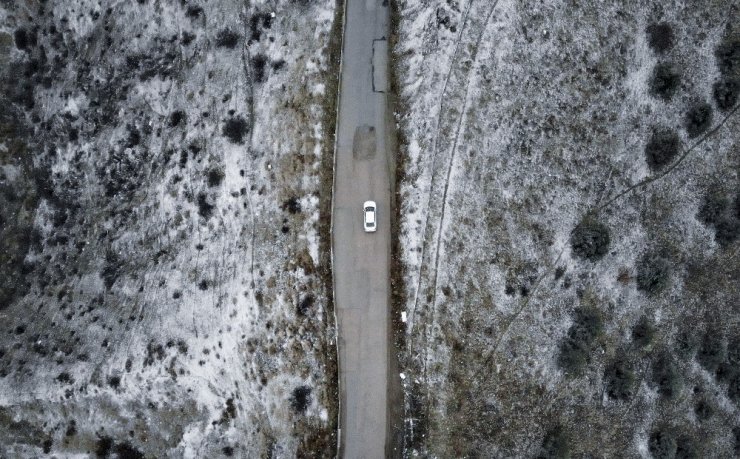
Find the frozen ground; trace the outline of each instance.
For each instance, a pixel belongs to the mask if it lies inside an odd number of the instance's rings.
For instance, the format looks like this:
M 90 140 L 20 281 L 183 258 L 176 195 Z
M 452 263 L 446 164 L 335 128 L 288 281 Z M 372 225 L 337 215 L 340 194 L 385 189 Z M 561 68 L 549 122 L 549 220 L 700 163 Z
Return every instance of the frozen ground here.
M 0 118 L 0 457 L 37 457 L 46 452 L 61 457 L 101 456 L 138 457 L 282 457 L 331 455 L 335 447 L 336 377 L 333 319 L 327 291 L 328 257 L 318 211 L 329 203 L 322 163 L 329 140 L 332 100 L 328 54 L 335 9 L 334 0 L 192 1 L 143 0 L 122 2 L 50 1 L 2 2 L 0 9 L 0 53 L 2 89 Z
M 586 1 L 396 0 L 395 70 L 400 99 L 403 171 L 399 186 L 404 295 L 401 307 L 408 313 L 402 362 L 406 376 L 406 448 L 409 456 L 461 457 L 730 457 L 740 452 L 740 309 L 740 119 L 737 102 L 740 74 L 740 2 L 730 0 L 703 2 Z

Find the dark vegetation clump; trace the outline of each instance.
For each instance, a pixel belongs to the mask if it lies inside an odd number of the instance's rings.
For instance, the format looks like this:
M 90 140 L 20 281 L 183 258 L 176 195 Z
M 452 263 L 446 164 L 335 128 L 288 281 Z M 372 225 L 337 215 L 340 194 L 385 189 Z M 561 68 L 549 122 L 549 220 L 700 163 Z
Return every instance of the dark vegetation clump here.
M 14 35 L 14 39 L 16 46 L 19 50 L 26 50 L 37 45 L 37 36 L 35 31 L 30 31 L 23 28 L 15 29 Z
M 169 121 L 169 126 L 171 127 L 175 127 L 179 126 L 182 122 L 186 120 L 186 114 L 184 111 L 180 110 L 176 110 L 170 114 Z
M 666 63 L 660 63 L 655 66 L 650 83 L 650 91 L 652 95 L 665 101 L 669 101 L 673 97 L 680 85 L 681 79 L 679 74 L 672 64 Z
M 714 409 L 710 403 L 706 399 L 702 398 L 695 404 L 694 410 L 696 417 L 701 421 L 705 421 L 711 418 L 714 414 Z
M 248 122 L 243 117 L 237 116 L 226 120 L 223 129 L 223 135 L 227 137 L 232 143 L 238 144 L 242 144 L 244 137 L 249 130 Z
M 675 457 L 677 446 L 677 442 L 675 437 L 672 432 L 672 429 L 665 427 L 661 427 L 661 428 L 654 430 L 649 439 L 649 445 L 648 443 L 649 450 L 654 459 L 672 459 Z
M 219 421 L 218 420 L 219 424 L 224 425 L 229 425 L 230 421 L 236 418 L 237 410 L 235 403 L 233 398 L 227 398 L 225 405 L 226 405 L 224 410 Z
M 682 384 L 681 376 L 674 360 L 667 353 L 663 353 L 653 362 L 652 369 L 652 378 L 657 387 L 657 390 L 660 395 L 668 399 L 673 399 L 679 394 Z
M 687 435 L 682 435 L 677 439 L 676 446 L 676 450 L 675 459 L 699 459 L 700 457 L 699 449 L 696 443 L 692 438 Z
M 716 187 L 714 187 L 709 189 L 705 195 L 697 216 L 701 222 L 708 226 L 713 226 L 718 224 L 723 218 L 729 206 L 729 202 L 722 190 Z
M 121 379 L 119 376 L 112 376 L 108 378 L 108 385 L 112 388 L 116 390 L 120 387 Z
M 740 78 L 740 37 L 735 37 L 735 38 L 723 41 L 717 48 L 715 52 L 715 55 L 720 72 L 727 77 L 735 79 Z
M 585 217 L 575 228 L 571 234 L 570 241 L 573 253 L 580 258 L 592 261 L 600 260 L 607 252 L 610 242 L 610 235 L 607 227 L 592 217 Z
M 159 75 L 163 80 L 171 76 L 175 70 L 174 64 L 178 56 L 170 50 L 165 52 L 145 54 L 133 54 L 126 57 L 126 62 L 129 70 L 133 73 L 138 74 L 140 81 L 147 81 Z
M 578 308 L 574 314 L 574 321 L 560 345 L 560 352 L 558 358 L 558 362 L 561 368 L 568 372 L 575 373 L 579 373 L 589 361 L 596 340 L 602 332 L 603 325 L 602 320 L 597 311 L 589 308 Z
M 729 110 L 731 108 L 737 103 L 738 97 L 738 93 L 740 93 L 740 84 L 738 80 L 726 79 L 722 79 L 713 84 L 713 96 L 718 108 L 723 111 Z
M 283 202 L 281 208 L 287 211 L 291 214 L 296 214 L 301 212 L 302 208 L 301 204 L 297 197 L 291 197 Z
M 181 43 L 185 46 L 189 46 L 196 37 L 193 33 L 191 33 L 186 31 L 181 34 Z
M 208 187 L 215 187 L 220 186 L 225 176 L 223 170 L 217 168 L 213 168 L 208 171 L 207 176 Z
M 662 22 L 660 23 L 654 23 L 649 25 L 646 30 L 648 37 L 649 46 L 657 53 L 662 53 L 671 49 L 674 44 L 674 35 L 672 27 L 666 22 Z
M 47 438 L 43 441 L 42 445 L 42 449 L 45 454 L 49 454 L 53 445 L 53 441 L 51 438 Z
M 216 45 L 219 47 L 223 47 L 231 49 L 235 48 L 240 38 L 240 35 L 229 29 L 224 29 L 219 31 L 216 37 Z
M 95 453 L 98 458 L 108 458 L 114 445 L 114 442 L 112 438 L 107 436 L 103 436 L 98 438 L 96 442 L 95 449 Z
M 163 346 L 153 341 L 150 341 L 147 346 L 145 359 L 144 360 L 144 366 L 149 366 L 154 364 L 155 360 L 163 361 L 166 354 L 166 352 Z
M 77 428 L 76 420 L 72 419 L 69 423 L 65 432 L 65 436 L 67 437 L 71 437 L 76 435 L 78 431 Z
M 263 54 L 260 53 L 255 55 L 252 59 L 252 64 L 254 75 L 254 81 L 258 83 L 262 83 L 266 81 L 266 71 L 267 57 Z
M 561 425 L 549 430 L 544 437 L 537 459 L 564 459 L 570 457 L 570 442 L 568 437 Z
M 207 197 L 205 193 L 199 193 L 198 198 L 197 196 L 198 213 L 202 218 L 208 219 L 212 216 L 215 206 L 207 201 Z
M 687 113 L 685 118 L 684 125 L 688 135 L 691 138 L 696 137 L 705 132 L 711 125 L 713 118 L 712 106 L 705 102 L 700 102 L 691 107 Z
M 653 342 L 655 338 L 655 329 L 646 316 L 642 316 L 635 325 L 632 330 L 632 340 L 639 349 L 644 349 L 650 346 Z
M 697 216 L 700 221 L 706 225 L 714 228 L 716 242 L 722 246 L 726 246 L 732 243 L 740 237 L 740 217 L 737 212 L 738 202 L 735 203 L 735 213 L 731 207 L 729 198 L 726 195 L 719 187 L 711 187 L 705 195 Z
M 299 414 L 304 413 L 312 401 L 312 391 L 310 387 L 304 386 L 299 386 L 293 390 L 292 394 L 290 398 L 290 404 L 292 408 L 295 412 Z
M 204 13 L 202 7 L 195 5 L 189 5 L 186 10 L 186 16 L 190 18 L 191 19 L 195 19 L 200 17 Z
M 624 358 L 617 358 L 614 362 L 605 369 L 604 376 L 607 394 L 610 398 L 624 401 L 630 399 L 634 394 L 636 378 L 631 365 Z
M 113 251 L 108 251 L 106 254 L 106 258 L 104 267 L 101 273 L 101 277 L 107 290 L 110 290 L 119 276 L 122 266 L 119 256 Z
M 655 129 L 645 149 L 646 162 L 652 171 L 658 171 L 673 161 L 680 151 L 681 145 L 680 138 L 676 132 L 668 129 Z
M 642 291 L 648 295 L 654 295 L 661 292 L 667 287 L 670 277 L 670 262 L 664 255 L 658 252 L 647 252 L 637 264 L 637 270 L 636 281 L 638 290 Z
M 260 41 L 263 27 L 265 29 L 270 29 L 272 24 L 272 15 L 266 12 L 264 13 L 258 13 L 254 15 L 250 19 L 250 41 Z
M 723 339 L 721 335 L 713 330 L 708 330 L 703 337 L 696 356 L 697 360 L 705 369 L 711 373 L 715 373 L 725 359 L 725 349 Z
M 315 300 L 313 295 L 308 294 L 299 301 L 297 309 L 298 316 L 306 316 L 310 311 L 313 306 Z
M 222 453 L 227 457 L 232 457 L 234 453 L 234 448 L 230 446 L 224 446 L 222 449 Z
M 134 447 L 128 442 L 124 442 L 122 443 L 117 443 L 114 448 L 114 452 L 116 453 L 118 459 L 144 459 L 144 455 L 141 451 Z

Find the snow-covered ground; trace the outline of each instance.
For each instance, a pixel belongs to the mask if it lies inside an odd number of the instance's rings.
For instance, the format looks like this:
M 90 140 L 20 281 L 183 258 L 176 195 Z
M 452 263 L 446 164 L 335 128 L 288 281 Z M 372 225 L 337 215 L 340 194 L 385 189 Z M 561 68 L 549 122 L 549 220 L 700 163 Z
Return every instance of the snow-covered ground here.
M 400 92 L 403 173 L 399 188 L 401 203 L 401 254 L 404 264 L 406 335 L 402 364 L 405 373 L 407 454 L 438 457 L 562 457 L 633 457 L 666 454 L 730 457 L 740 448 L 739 290 L 740 268 L 740 115 L 736 114 L 740 76 L 739 1 L 708 2 L 439 0 L 396 0 L 395 66 Z
M 125 1 L 51 0 L 4 3 L 0 10 L 0 58 L 3 84 L 0 131 L 0 246 L 0 457 L 38 457 L 44 452 L 61 457 L 107 456 L 132 457 L 283 457 L 331 455 L 335 447 L 336 393 L 334 331 L 330 306 L 319 207 L 330 196 L 322 194 L 322 158 L 331 148 L 325 113 L 334 95 L 327 91 L 328 50 L 335 12 L 335 0 L 189 1 Z

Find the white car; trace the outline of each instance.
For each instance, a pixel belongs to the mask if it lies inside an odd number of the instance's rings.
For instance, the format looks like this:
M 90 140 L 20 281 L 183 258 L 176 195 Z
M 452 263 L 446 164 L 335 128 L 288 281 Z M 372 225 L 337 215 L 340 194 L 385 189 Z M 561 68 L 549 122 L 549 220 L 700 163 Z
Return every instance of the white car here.
M 363 203 L 364 219 L 364 228 L 365 232 L 375 232 L 377 227 L 376 216 L 376 203 L 373 201 L 367 201 Z

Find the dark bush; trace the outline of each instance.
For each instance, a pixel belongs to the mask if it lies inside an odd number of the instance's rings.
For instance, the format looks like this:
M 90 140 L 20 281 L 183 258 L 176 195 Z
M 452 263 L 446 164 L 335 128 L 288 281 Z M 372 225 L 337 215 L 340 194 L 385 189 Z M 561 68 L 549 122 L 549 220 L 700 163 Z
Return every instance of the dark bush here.
M 649 295 L 654 295 L 659 293 L 667 287 L 670 277 L 670 262 L 666 257 L 657 252 L 647 252 L 637 264 L 637 270 L 636 281 L 638 290 L 642 291 Z
M 109 457 L 114 444 L 113 438 L 107 436 L 103 436 L 98 438 L 96 442 L 95 449 L 95 453 L 98 458 L 107 458 Z
M 652 344 L 655 338 L 655 329 L 646 316 L 642 316 L 635 325 L 632 330 L 632 338 L 637 347 L 641 349 L 646 348 Z
M 42 450 L 45 454 L 49 454 L 53 445 L 53 440 L 50 438 L 46 438 L 42 443 Z
M 560 425 L 547 432 L 543 440 L 537 459 L 564 459 L 570 457 L 570 442 L 568 437 L 564 430 Z
M 297 312 L 299 316 L 306 316 L 310 311 L 313 306 L 315 300 L 313 295 L 309 294 L 300 300 L 297 308 Z
M 655 129 L 649 141 L 646 145 L 645 150 L 646 161 L 651 170 L 655 171 L 659 170 L 671 162 L 676 157 L 680 150 L 681 146 L 680 138 L 676 132 L 668 129 Z
M 222 448 L 222 453 L 227 457 L 232 457 L 234 453 L 234 448 L 230 446 L 226 446 Z
M 240 35 L 236 33 L 229 29 L 225 29 L 218 32 L 216 39 L 216 45 L 219 47 L 223 47 L 227 48 L 232 49 L 239 43 Z
M 653 431 L 649 439 L 649 450 L 654 459 L 671 459 L 675 457 L 677 446 L 677 441 L 670 428 L 663 427 Z
M 199 6 L 195 5 L 189 5 L 186 10 L 186 16 L 190 18 L 190 19 L 194 19 L 199 18 L 202 14 L 203 16 L 203 8 Z
M 309 387 L 305 386 L 300 386 L 295 388 L 290 399 L 290 404 L 293 410 L 297 413 L 304 413 L 312 401 L 312 391 Z
M 731 244 L 739 238 L 740 238 L 740 221 L 734 218 L 728 217 L 722 219 L 715 227 L 715 239 L 718 244 L 722 246 L 727 246 Z
M 119 276 L 122 267 L 122 263 L 118 255 L 112 251 L 108 251 L 106 254 L 106 258 L 104 267 L 101 273 L 101 277 L 107 290 L 110 290 Z
M 108 378 L 108 385 L 112 388 L 117 390 L 120 387 L 121 379 L 119 376 L 112 376 Z
M 200 193 L 197 198 L 198 212 L 200 216 L 206 219 L 210 219 L 213 213 L 215 206 L 211 204 L 207 201 L 207 197 L 205 193 Z
M 714 413 L 714 409 L 710 403 L 705 399 L 700 399 L 696 404 L 694 408 L 694 412 L 699 420 L 703 421 L 707 420 L 712 417 Z
M 732 378 L 729 382 L 727 391 L 728 397 L 732 402 L 736 404 L 736 405 L 740 403 L 740 374 L 736 369 Z
M 719 366 L 725 359 L 725 349 L 723 339 L 721 335 L 713 330 L 708 330 L 705 334 L 699 347 L 697 355 L 697 360 L 705 369 L 711 373 L 715 373 Z
M 610 242 L 610 235 L 607 227 L 592 217 L 585 217 L 574 229 L 571 234 L 570 241 L 573 252 L 577 257 L 593 261 L 599 260 L 607 253 Z
M 636 379 L 631 365 L 625 359 L 619 358 L 605 368 L 604 375 L 604 380 L 606 384 L 606 388 L 607 394 L 610 398 L 624 401 L 630 399 L 634 393 Z
M 713 96 L 718 108 L 723 111 L 729 110 L 731 108 L 737 103 L 738 98 L 738 94 L 740 91 L 740 84 L 737 80 L 727 79 L 723 79 L 716 82 L 713 86 Z
M 254 81 L 258 83 L 262 83 L 266 81 L 266 71 L 267 57 L 263 54 L 256 54 L 252 59 L 252 64 L 254 75 Z
M 560 344 L 560 352 L 558 358 L 558 362 L 561 367 L 568 372 L 575 373 L 580 372 L 590 359 L 590 355 L 593 350 L 594 343 L 602 331 L 603 326 L 601 318 L 597 311 L 589 308 L 578 308 L 574 314 L 574 321 L 569 330 L 566 336 Z
M 674 95 L 680 86 L 681 80 L 680 75 L 673 65 L 668 63 L 659 63 L 654 68 L 652 77 L 649 85 L 651 94 L 655 97 L 659 98 L 665 101 L 669 101 Z
M 65 437 L 70 437 L 75 436 L 78 432 L 76 422 L 76 420 L 72 419 L 69 423 L 65 432 Z
M 117 455 L 118 459 L 144 459 L 144 454 L 139 450 L 131 445 L 127 442 L 115 444 L 114 450 Z
M 713 118 L 712 106 L 705 102 L 701 102 L 690 108 L 686 115 L 684 123 L 688 136 L 692 138 L 698 136 L 706 131 L 711 125 Z
M 30 47 L 36 46 L 37 42 L 36 31 L 29 31 L 23 28 L 15 29 L 14 35 L 14 39 L 16 46 L 20 50 L 26 50 Z
M 736 39 L 727 40 L 721 43 L 717 48 L 715 52 L 715 56 L 717 60 L 717 64 L 721 73 L 725 76 L 731 78 L 740 78 L 740 38 L 734 38 Z
M 283 210 L 287 210 L 291 214 L 296 214 L 301 212 L 302 208 L 301 204 L 297 197 L 291 197 L 283 202 L 282 206 L 281 206 Z
M 648 45 L 657 53 L 662 53 L 672 48 L 674 43 L 674 35 L 672 27 L 666 21 L 661 23 L 653 23 L 648 26 L 646 30 L 648 37 Z
M 220 186 L 225 176 L 223 170 L 217 168 L 213 168 L 208 171 L 207 177 L 208 187 L 215 187 Z
M 678 395 L 681 389 L 682 383 L 682 379 L 676 364 L 669 354 L 663 353 L 653 362 L 652 369 L 652 378 L 657 387 L 658 393 L 662 396 L 668 399 L 672 399 Z
M 227 120 L 226 121 L 223 128 L 223 135 L 227 137 L 232 143 L 238 144 L 242 144 L 244 137 L 249 130 L 249 126 L 246 120 L 242 117 L 238 116 L 239 117 L 233 117 Z
M 677 439 L 675 458 L 678 459 L 697 459 L 700 457 L 699 450 L 696 443 L 693 439 L 686 435 L 682 435 Z
M 195 35 L 186 31 L 181 34 L 181 43 L 185 46 L 189 46 L 196 37 Z
M 724 193 L 719 188 L 710 188 L 705 195 L 697 216 L 700 221 L 706 225 L 717 225 L 723 218 L 726 210 L 729 206 L 729 202 Z
M 172 127 L 177 127 L 181 122 L 186 120 L 186 114 L 185 112 L 181 110 L 177 110 L 177 111 L 172 112 L 169 118 L 169 126 Z

